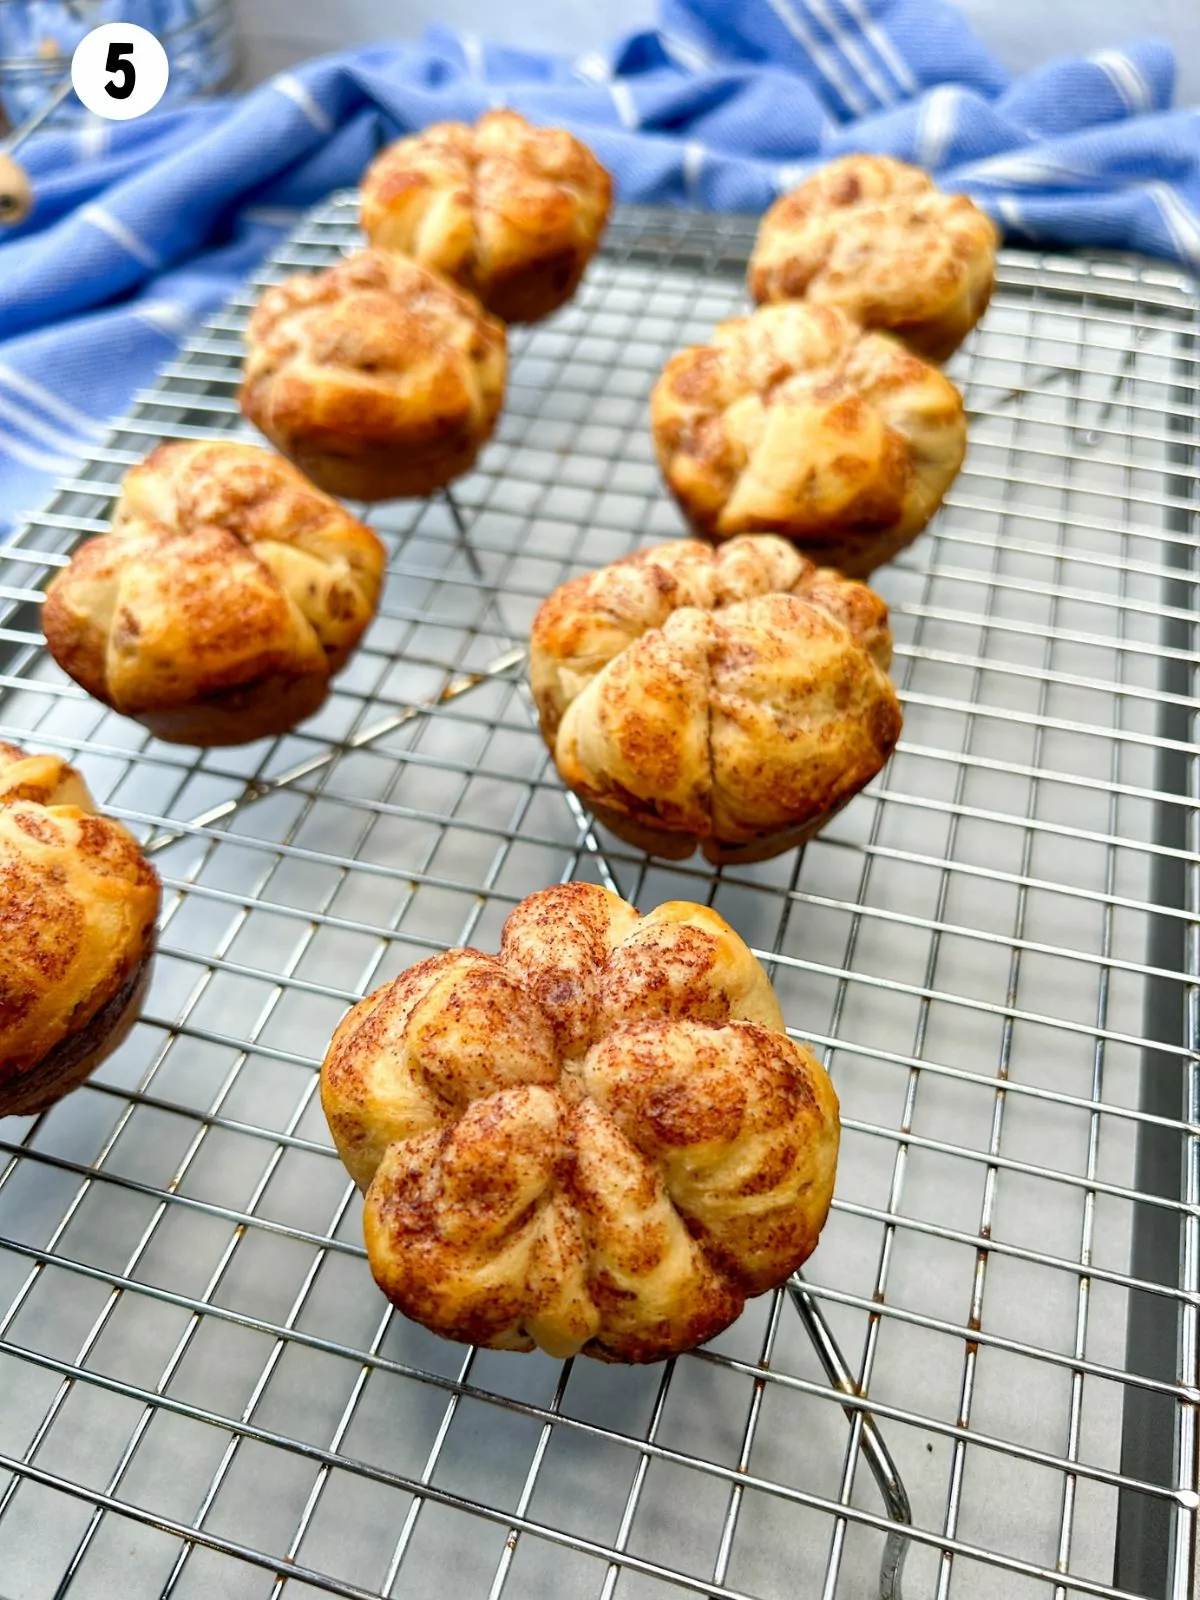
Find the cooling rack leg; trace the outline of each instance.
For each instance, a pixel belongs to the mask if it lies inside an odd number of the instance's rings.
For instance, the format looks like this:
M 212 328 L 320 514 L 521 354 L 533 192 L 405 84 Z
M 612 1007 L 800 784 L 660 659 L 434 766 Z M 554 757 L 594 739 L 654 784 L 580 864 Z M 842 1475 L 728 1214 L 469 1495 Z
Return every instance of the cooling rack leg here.
M 442 492 L 456 530 L 456 542 L 463 552 L 474 577 L 481 580 L 485 577 L 482 566 L 470 540 L 467 523 L 450 487 L 446 487 Z
M 849 1419 L 860 1418 L 862 1449 L 883 1500 L 888 1516 L 899 1525 L 912 1525 L 911 1506 L 903 1480 L 873 1417 L 856 1408 L 845 1408 Z M 806 1291 L 799 1273 L 786 1285 L 830 1382 L 842 1392 L 858 1396 L 854 1376 L 820 1307 Z M 902 1600 L 902 1572 L 910 1541 L 898 1529 L 887 1536 L 880 1568 L 879 1600 Z M 565 790 L 564 797 L 582 832 L 582 843 L 596 861 L 606 885 L 617 892 L 616 883 L 591 824 L 588 813 L 573 793 Z
M 165 828 L 154 833 L 142 846 L 144 855 L 152 855 L 176 842 L 188 832 L 208 829 L 252 802 L 335 764 L 347 751 L 363 749 L 434 709 L 446 704 L 480 685 L 513 669 L 524 661 L 526 653 L 523 646 L 504 652 L 483 665 L 479 670 L 454 677 L 431 699 L 402 706 L 322 753 L 311 756 L 269 779 L 256 778 L 249 781 L 241 793 L 185 820 L 179 828 Z
M 911 1508 L 907 1492 L 896 1465 L 874 1420 L 869 1414 L 847 1407 L 847 1417 L 861 1417 L 861 1446 L 890 1518 L 899 1525 L 911 1525 Z M 798 1273 L 788 1285 L 788 1291 L 831 1383 L 844 1392 L 857 1394 L 853 1373 L 820 1308 L 807 1291 Z M 880 1600 L 902 1600 L 902 1570 L 910 1542 L 898 1528 L 887 1536 L 881 1563 L 879 1590 Z

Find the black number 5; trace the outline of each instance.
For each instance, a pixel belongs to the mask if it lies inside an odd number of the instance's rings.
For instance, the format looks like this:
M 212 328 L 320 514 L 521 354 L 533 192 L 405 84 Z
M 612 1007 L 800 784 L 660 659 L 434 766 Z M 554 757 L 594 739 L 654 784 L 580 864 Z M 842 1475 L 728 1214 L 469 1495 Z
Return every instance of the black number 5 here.
M 136 79 L 135 71 L 132 61 L 127 58 L 132 56 L 135 46 L 131 43 L 120 43 L 114 42 L 109 45 L 105 67 L 107 73 L 119 76 L 121 80 L 119 84 L 111 80 L 105 87 L 107 95 L 117 100 L 127 99 L 134 91 Z

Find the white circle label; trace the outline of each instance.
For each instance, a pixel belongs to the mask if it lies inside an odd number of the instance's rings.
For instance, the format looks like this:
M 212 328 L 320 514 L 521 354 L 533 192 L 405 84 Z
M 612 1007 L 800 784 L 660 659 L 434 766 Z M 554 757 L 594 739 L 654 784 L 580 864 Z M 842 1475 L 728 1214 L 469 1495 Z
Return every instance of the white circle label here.
M 96 27 L 81 40 L 72 57 L 71 76 L 76 96 L 90 112 L 110 120 L 130 120 L 151 111 L 158 103 L 166 90 L 169 76 L 169 59 L 160 41 L 149 30 L 133 24 L 115 22 Z

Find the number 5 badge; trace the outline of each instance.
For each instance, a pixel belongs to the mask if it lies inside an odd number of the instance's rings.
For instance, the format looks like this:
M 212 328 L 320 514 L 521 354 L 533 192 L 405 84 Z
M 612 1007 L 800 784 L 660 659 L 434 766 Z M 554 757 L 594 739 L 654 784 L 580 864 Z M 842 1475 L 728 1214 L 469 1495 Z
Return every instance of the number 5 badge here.
M 133 24 L 115 22 L 96 27 L 81 40 L 72 57 L 71 76 L 76 96 L 90 112 L 109 120 L 130 120 L 151 111 L 161 100 L 169 79 L 169 59 L 160 41 L 146 29 Z

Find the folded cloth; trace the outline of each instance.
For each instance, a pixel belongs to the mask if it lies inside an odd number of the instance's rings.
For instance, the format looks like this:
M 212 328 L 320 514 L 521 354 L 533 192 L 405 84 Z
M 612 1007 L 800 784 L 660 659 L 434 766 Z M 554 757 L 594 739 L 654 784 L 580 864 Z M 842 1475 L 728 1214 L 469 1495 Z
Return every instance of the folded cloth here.
M 440 118 L 472 119 L 490 106 L 511 105 L 537 122 L 567 125 L 588 141 L 615 175 L 620 200 L 757 212 L 826 158 L 855 149 L 889 153 L 931 168 L 945 187 L 971 193 L 1015 239 L 1056 247 L 1130 248 L 1200 268 L 1200 111 L 1170 111 L 1175 65 L 1169 47 L 1154 40 L 1056 63 L 1014 83 L 945 0 L 662 0 L 659 28 L 620 41 L 611 53 L 573 60 L 483 44 L 476 37 L 435 30 L 420 43 L 392 43 L 312 61 L 245 96 L 44 135 L 23 149 L 38 199 L 31 217 L 0 246 L 0 519 L 17 520 L 150 378 L 189 326 L 219 303 L 305 209 L 336 188 L 353 184 L 380 143 Z

